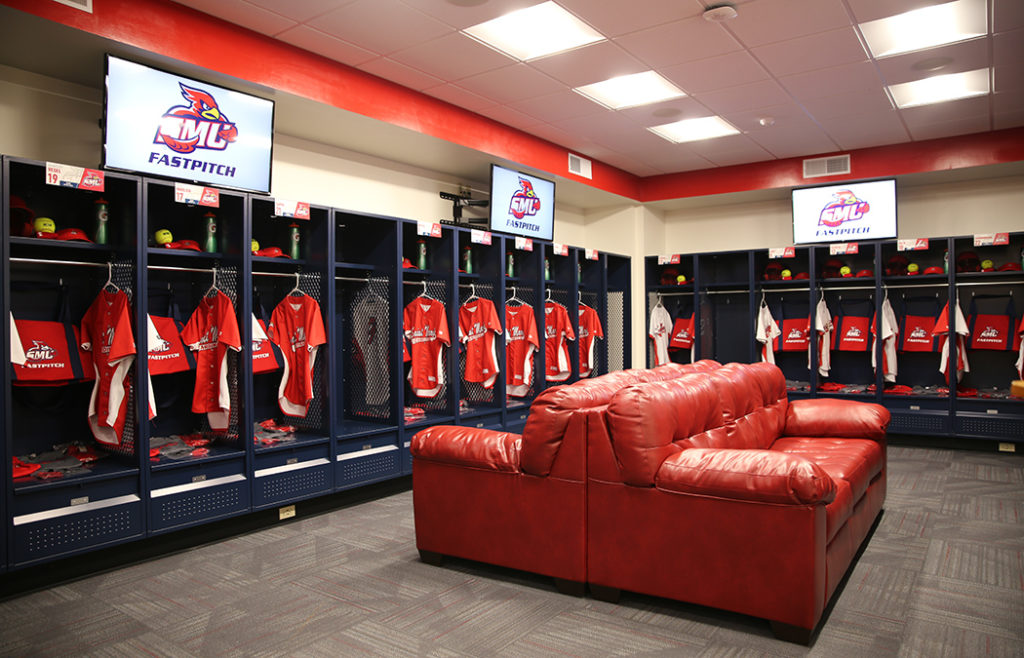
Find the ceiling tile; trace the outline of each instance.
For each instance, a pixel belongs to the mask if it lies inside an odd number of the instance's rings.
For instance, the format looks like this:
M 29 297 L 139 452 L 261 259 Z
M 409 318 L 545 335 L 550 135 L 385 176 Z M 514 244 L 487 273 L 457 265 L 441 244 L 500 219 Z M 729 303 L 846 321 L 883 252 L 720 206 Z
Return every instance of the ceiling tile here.
M 738 52 L 685 63 L 663 69 L 661 73 L 690 94 L 694 94 L 747 84 L 758 81 L 768 79 L 768 75 L 757 61 L 746 52 Z
M 1024 89 L 1024 60 L 1004 65 L 997 65 L 994 69 L 993 75 L 994 81 L 994 91 L 1001 92 Z
M 887 94 L 879 88 L 867 90 L 862 90 L 845 93 L 837 93 L 827 96 L 806 100 L 801 103 L 812 117 L 820 121 L 845 117 L 861 114 L 868 114 L 888 112 L 893 111 L 893 106 Z
M 853 28 L 843 28 L 751 49 L 753 54 L 774 76 L 778 77 L 867 60 L 867 55 Z
M 529 132 L 531 127 L 544 123 L 536 118 L 505 105 L 496 105 L 487 110 L 488 117 L 506 125 L 511 126 Z
M 593 137 L 594 142 L 618 151 L 635 153 L 640 152 L 647 152 L 661 148 L 666 140 L 643 127 L 631 123 L 622 127 L 617 131 L 608 130 L 604 131 L 598 131 Z
M 650 68 L 627 53 L 620 47 L 610 42 L 605 41 L 575 49 L 571 51 L 531 61 L 528 64 L 572 88 L 606 80 L 610 78 L 646 71 Z
M 490 99 L 451 84 L 446 84 L 421 90 L 425 93 L 467 110 L 483 114 L 486 109 L 493 108 L 497 104 Z
M 631 0 L 627 3 L 620 0 L 559 0 L 559 4 L 574 13 L 607 37 L 613 37 L 676 20 L 698 16 L 702 13 L 703 8 L 698 2 L 684 2 L 680 0 Z
M 730 35 L 723 25 L 709 22 L 700 17 L 679 21 L 632 33 L 615 39 L 616 43 L 651 67 L 665 67 L 698 58 L 705 58 L 741 50 L 742 46 Z M 685 49 L 679 46 L 685 44 Z
M 570 90 L 564 90 L 552 94 L 510 103 L 510 107 L 546 122 L 554 122 L 601 112 L 607 112 L 607 109 L 580 95 Z
M 460 80 L 456 85 L 499 103 L 508 103 L 520 100 L 553 93 L 560 90 L 564 90 L 565 86 L 528 66 L 520 63 L 493 70 Z
M 828 153 L 840 150 L 837 144 L 809 119 L 803 122 L 796 121 L 783 125 L 777 124 L 768 129 L 748 133 L 751 139 L 764 148 L 775 157 L 780 159 L 792 157 L 811 156 L 822 153 Z
M 642 127 L 612 111 L 607 111 L 599 113 L 551 123 L 557 127 L 579 133 L 595 143 L 610 144 L 621 138 L 630 139 L 635 137 L 641 132 L 647 132 Z
M 988 115 L 990 102 L 990 96 L 980 96 L 971 98 L 914 107 L 899 110 L 904 121 L 910 129 L 928 124 L 952 121 L 964 116 L 971 117 L 979 115 Z
M 366 72 L 412 89 L 421 90 L 442 84 L 444 80 L 426 74 L 418 70 L 387 58 L 378 58 L 362 64 L 358 67 Z
M 735 127 L 745 133 L 780 130 L 789 130 L 808 125 L 815 126 L 802 107 L 791 102 L 785 104 L 724 114 L 723 118 Z M 762 118 L 770 118 L 774 123 L 768 126 L 761 126 L 758 121 Z
M 840 89 L 851 92 L 873 89 L 880 89 L 883 83 L 873 63 L 869 61 L 859 62 L 821 69 L 780 78 L 782 85 L 800 101 L 828 96 Z
M 861 23 L 897 15 L 920 8 L 942 4 L 951 0 L 847 0 L 857 22 Z
M 596 145 L 590 140 L 550 124 L 539 124 L 530 128 L 530 133 L 575 153 L 589 157 L 593 157 L 590 152 Z
M 990 121 L 989 116 L 985 114 L 958 118 L 952 121 L 923 124 L 909 129 L 914 141 L 942 138 L 990 131 Z
M 717 166 L 725 166 L 774 159 L 771 154 L 746 135 L 729 135 L 728 136 L 688 143 L 689 149 L 699 156 L 706 158 Z
M 1024 60 L 1024 28 L 1012 31 L 993 36 L 993 60 L 995 65 L 999 65 L 1013 63 L 1018 63 Z
M 1024 126 L 1024 109 L 1019 109 L 995 114 L 993 129 L 998 130 L 1020 127 Z M 1017 107 L 1021 107 L 1019 104 Z
M 176 0 L 178 3 L 229 22 L 266 35 L 274 35 L 298 23 L 281 15 L 253 5 L 243 0 Z
M 450 27 L 411 7 L 398 0 L 357 0 L 352 3 L 309 21 L 309 25 L 334 36 L 357 44 L 369 50 L 384 55 L 439 37 L 451 31 Z
M 285 3 L 278 0 L 246 0 L 251 4 L 273 12 L 298 22 L 303 22 L 326 13 L 355 0 L 289 0 Z
M 348 65 L 355 66 L 375 58 L 376 54 L 369 51 L 306 26 L 300 25 L 276 35 L 278 39 L 309 51 Z
M 993 112 L 996 114 L 1003 114 L 1018 111 L 1024 111 L 1024 88 L 1018 88 L 1018 89 L 1006 92 L 1000 92 L 993 95 Z
M 991 44 L 988 36 L 945 46 L 880 59 L 876 61 L 885 83 L 891 85 L 922 79 L 936 75 L 956 73 L 990 67 L 990 53 Z M 936 59 L 947 59 L 952 60 L 940 69 L 928 70 L 927 66 L 933 62 L 938 63 Z
M 474 6 L 465 6 L 441 0 L 401 0 L 407 5 L 431 16 L 457 29 L 464 29 L 493 19 L 516 10 L 521 9 L 538 4 L 540 0 L 502 0 L 498 2 L 483 2 Z
M 657 150 L 635 154 L 628 152 L 626 154 L 641 160 L 648 165 L 656 168 L 664 173 L 674 173 L 714 168 L 714 163 L 696 154 L 689 148 L 689 144 L 673 144 L 663 139 L 665 145 Z
M 852 24 L 843 7 L 841 0 L 773 0 L 769 2 L 755 2 L 738 9 L 739 16 L 726 24 L 729 30 L 748 48 L 777 42 L 851 26 Z
M 683 97 L 653 104 L 624 109 L 617 111 L 622 115 L 641 125 L 648 126 L 660 125 L 689 118 L 697 118 L 709 116 L 713 113 L 708 107 L 691 97 Z
M 489 70 L 506 66 L 510 63 L 510 58 L 460 33 L 451 33 L 439 38 L 393 53 L 391 58 L 407 65 L 430 73 L 447 81 L 453 81 Z
M 910 136 L 895 110 L 890 109 L 884 112 L 868 113 L 840 118 L 833 118 L 819 121 L 827 134 L 840 145 L 843 150 L 866 148 L 910 141 Z
M 994 0 L 993 7 L 993 32 L 996 33 L 1015 29 L 1024 28 L 1024 4 L 1017 0 Z
M 767 80 L 745 85 L 698 94 L 696 98 L 716 114 L 722 114 L 783 104 L 790 102 L 790 97 L 780 85 L 774 81 Z

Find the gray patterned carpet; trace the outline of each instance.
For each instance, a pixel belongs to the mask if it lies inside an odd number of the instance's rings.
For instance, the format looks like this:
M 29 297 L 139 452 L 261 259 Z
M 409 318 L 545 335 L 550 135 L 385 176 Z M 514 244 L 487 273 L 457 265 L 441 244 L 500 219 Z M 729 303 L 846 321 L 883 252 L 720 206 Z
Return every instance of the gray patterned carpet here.
M 454 559 L 437 568 L 419 562 L 414 543 L 411 493 L 406 491 L 302 519 L 282 524 L 12 598 L 0 603 L 0 654 L 14 656 L 260 656 L 554 656 L 1024 656 L 1024 456 L 899 446 L 889 450 L 890 477 L 886 513 L 851 573 L 813 646 L 808 648 L 776 641 L 763 620 L 627 593 L 618 605 L 560 595 L 545 578 Z

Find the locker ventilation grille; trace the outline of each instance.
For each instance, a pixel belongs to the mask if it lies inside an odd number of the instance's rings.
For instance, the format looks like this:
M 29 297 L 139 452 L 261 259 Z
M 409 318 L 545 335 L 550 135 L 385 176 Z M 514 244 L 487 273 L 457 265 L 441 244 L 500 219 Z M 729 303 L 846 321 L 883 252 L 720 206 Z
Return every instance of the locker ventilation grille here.
M 803 160 L 803 178 L 810 178 L 846 174 L 851 173 L 851 162 L 849 154 L 848 155 L 836 156 Z
M 570 153 L 568 155 L 568 170 L 569 172 L 588 179 L 592 179 L 592 161 L 577 155 Z

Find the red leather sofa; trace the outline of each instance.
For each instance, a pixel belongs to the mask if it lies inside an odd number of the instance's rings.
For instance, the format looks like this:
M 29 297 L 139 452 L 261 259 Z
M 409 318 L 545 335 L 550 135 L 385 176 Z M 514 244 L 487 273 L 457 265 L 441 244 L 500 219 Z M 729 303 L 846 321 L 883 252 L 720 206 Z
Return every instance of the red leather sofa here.
M 886 487 L 886 432 L 890 413 L 879 405 L 838 399 L 788 400 L 782 372 L 772 364 L 729 364 L 718 369 L 665 381 L 632 385 L 616 391 L 603 411 L 592 410 L 588 429 L 587 578 L 595 597 L 615 601 L 621 589 L 724 609 L 768 619 L 777 637 L 807 644 L 826 607 L 882 508 Z
M 414 515 L 417 547 L 424 562 L 438 564 L 447 555 L 553 576 L 560 591 L 582 595 L 586 574 L 586 428 L 583 411 L 606 404 L 617 390 L 635 383 L 670 379 L 720 366 L 709 360 L 690 365 L 671 364 L 650 370 L 626 370 L 547 389 L 534 399 L 522 435 L 460 426 L 435 426 L 419 432 L 412 438 Z

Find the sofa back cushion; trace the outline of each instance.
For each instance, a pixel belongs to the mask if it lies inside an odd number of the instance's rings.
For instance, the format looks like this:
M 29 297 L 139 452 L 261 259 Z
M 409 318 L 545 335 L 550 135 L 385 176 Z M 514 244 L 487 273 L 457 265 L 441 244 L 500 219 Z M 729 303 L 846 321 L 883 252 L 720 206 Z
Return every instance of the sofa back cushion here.
M 522 472 L 545 477 L 550 473 L 562 443 L 571 416 L 576 411 L 607 404 L 616 392 L 626 386 L 640 382 L 660 381 L 679 377 L 686 373 L 708 371 L 718 368 L 720 364 L 711 360 L 704 360 L 691 364 L 669 364 L 651 369 L 630 369 L 613 372 L 599 377 L 581 380 L 570 385 L 561 385 L 548 388 L 534 399 L 522 436 L 522 446 L 520 458 Z
M 692 374 L 666 381 L 631 385 L 616 393 L 608 406 L 607 419 L 609 434 L 624 482 L 638 486 L 653 486 L 655 474 L 667 457 L 686 448 L 768 448 L 780 434 L 785 423 L 787 403 L 784 378 L 779 368 L 769 364 L 728 364 L 712 371 Z

